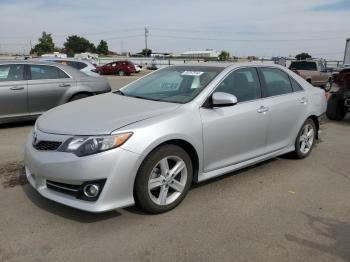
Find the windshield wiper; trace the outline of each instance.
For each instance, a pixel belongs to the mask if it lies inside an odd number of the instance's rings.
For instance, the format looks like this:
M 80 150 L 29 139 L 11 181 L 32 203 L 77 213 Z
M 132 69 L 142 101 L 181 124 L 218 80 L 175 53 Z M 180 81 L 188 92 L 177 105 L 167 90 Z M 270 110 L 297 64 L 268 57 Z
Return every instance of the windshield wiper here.
M 140 99 L 148 100 L 155 101 L 162 101 L 165 102 L 163 101 L 164 100 L 151 98 L 139 96 L 130 96 L 132 97 Z

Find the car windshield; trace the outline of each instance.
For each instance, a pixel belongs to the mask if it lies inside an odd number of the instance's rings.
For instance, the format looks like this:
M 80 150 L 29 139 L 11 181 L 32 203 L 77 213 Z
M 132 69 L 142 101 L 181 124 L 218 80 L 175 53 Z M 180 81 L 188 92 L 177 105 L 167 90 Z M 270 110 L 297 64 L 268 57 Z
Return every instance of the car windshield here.
M 186 103 L 190 101 L 202 91 L 223 69 L 222 67 L 196 66 L 175 66 L 159 70 L 123 88 L 115 93 L 119 94 L 143 99 L 160 101 L 178 103 Z
M 317 69 L 316 63 L 314 62 L 303 61 L 299 61 L 297 62 L 292 62 L 289 68 L 289 69 L 294 70 L 312 70 L 316 71 Z

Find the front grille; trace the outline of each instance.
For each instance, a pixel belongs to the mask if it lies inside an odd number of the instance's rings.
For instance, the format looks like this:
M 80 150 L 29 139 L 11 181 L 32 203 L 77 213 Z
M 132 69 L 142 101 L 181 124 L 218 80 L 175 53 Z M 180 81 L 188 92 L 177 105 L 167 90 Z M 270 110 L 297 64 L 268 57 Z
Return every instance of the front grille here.
M 52 190 L 67 194 L 77 197 L 79 196 L 80 192 L 81 185 L 75 185 L 62 183 L 49 180 L 46 181 L 47 188 L 48 188 Z
M 34 143 L 34 148 L 41 151 L 53 151 L 57 150 L 62 143 L 61 142 L 51 141 L 40 141 L 39 143 L 35 144 Z

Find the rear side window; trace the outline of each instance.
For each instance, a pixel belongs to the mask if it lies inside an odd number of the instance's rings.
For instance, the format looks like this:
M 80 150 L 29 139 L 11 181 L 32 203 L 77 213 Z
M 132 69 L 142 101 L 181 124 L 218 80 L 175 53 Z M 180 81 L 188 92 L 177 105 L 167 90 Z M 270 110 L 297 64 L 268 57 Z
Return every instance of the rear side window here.
M 299 83 L 291 77 L 290 78 L 290 79 L 292 86 L 294 92 L 300 91 L 304 90 L 303 89 Z
M 288 75 L 282 71 L 278 69 L 272 68 L 261 68 L 261 70 L 265 83 L 267 94 L 267 96 L 275 96 L 289 93 L 293 92 L 293 91 L 290 80 Z
M 70 78 L 64 71 L 58 68 L 57 67 L 59 77 L 60 79 L 69 78 Z
M 69 78 L 69 76 L 64 72 L 58 68 L 54 66 L 38 65 L 30 65 L 30 70 L 31 80 L 35 80 L 52 79 Z
M 24 80 L 23 75 L 24 70 L 24 66 L 22 65 L 13 64 L 9 65 L 0 65 L 0 82 L 5 81 L 17 81 Z
M 215 91 L 218 92 L 223 92 L 235 95 L 237 98 L 238 102 L 248 101 L 257 99 L 261 97 L 260 85 L 257 72 L 255 68 L 244 68 L 236 70 L 228 75 L 219 85 Z
M 291 62 L 289 69 L 294 70 L 306 70 L 317 71 L 317 67 L 316 62 L 308 61 L 293 61 L 295 62 Z

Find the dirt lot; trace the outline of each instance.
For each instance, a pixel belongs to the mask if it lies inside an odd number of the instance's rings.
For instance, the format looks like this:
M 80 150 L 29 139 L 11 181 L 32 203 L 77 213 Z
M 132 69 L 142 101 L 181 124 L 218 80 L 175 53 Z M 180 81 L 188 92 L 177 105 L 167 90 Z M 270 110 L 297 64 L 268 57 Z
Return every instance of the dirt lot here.
M 32 126 L 32 122 L 0 126 L 0 261 L 257 261 L 350 261 L 350 141 L 349 137 L 350 125 L 350 116 L 343 122 L 329 122 L 323 127 L 321 137 L 311 155 L 303 160 L 296 160 L 285 157 L 274 159 L 202 184 L 193 186 L 184 202 L 171 212 L 160 215 L 147 215 L 134 208 L 121 209 L 101 214 L 92 214 L 72 209 L 42 198 L 27 183 L 23 173 L 23 145 L 27 135 Z M 116 89 L 133 78 L 109 77 L 114 88 Z

